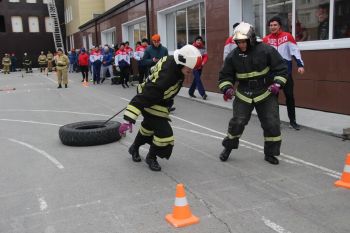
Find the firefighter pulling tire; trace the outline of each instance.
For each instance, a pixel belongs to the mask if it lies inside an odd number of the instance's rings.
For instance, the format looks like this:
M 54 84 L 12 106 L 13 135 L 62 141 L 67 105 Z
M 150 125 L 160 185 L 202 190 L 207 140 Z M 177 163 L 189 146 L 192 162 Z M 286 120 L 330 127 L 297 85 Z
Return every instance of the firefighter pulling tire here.
M 78 122 L 65 125 L 59 128 L 59 136 L 61 141 L 64 145 L 71 146 L 90 146 L 101 145 L 111 143 L 119 140 L 122 137 L 119 133 L 120 122 L 116 121 L 110 121 L 106 123 L 103 121 L 84 121 L 82 122 Z

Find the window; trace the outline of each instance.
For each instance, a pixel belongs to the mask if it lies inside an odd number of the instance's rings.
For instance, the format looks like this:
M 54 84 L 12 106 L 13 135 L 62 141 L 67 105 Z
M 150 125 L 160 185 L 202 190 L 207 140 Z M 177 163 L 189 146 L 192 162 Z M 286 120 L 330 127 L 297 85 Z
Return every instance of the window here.
M 29 31 L 30 32 L 39 32 L 39 22 L 38 17 L 36 17 L 30 16 L 32 17 L 28 17 Z
M 6 32 L 5 23 L 4 16 L 0 15 L 0 32 Z
M 136 45 L 137 41 L 141 41 L 143 38 L 147 38 L 147 34 L 146 17 L 144 16 L 122 24 L 122 40 L 125 41 L 129 41 L 129 46 L 134 49 L 135 45 Z
M 70 23 L 68 22 L 72 21 L 73 17 L 72 16 L 72 8 L 70 5 L 69 7 L 65 9 L 64 13 L 65 17 L 65 23 Z
M 205 20 L 205 7 L 203 2 L 181 9 L 179 9 L 174 12 L 167 14 L 165 18 L 166 20 L 166 35 L 167 40 L 166 43 L 170 51 L 174 51 L 174 50 L 183 46 L 187 44 L 192 44 L 196 36 L 200 35 L 204 38 L 206 37 Z
M 53 19 L 49 17 L 45 17 L 45 26 L 46 32 L 54 32 L 54 24 Z
M 89 33 L 88 38 L 89 49 L 93 48 L 93 45 L 92 34 L 90 34 Z
M 116 37 L 116 33 L 115 28 L 112 28 L 101 32 L 101 44 L 103 45 L 107 44 L 110 45 L 115 44 Z
M 12 27 L 12 31 L 15 32 L 23 32 L 22 18 L 19 16 L 12 16 L 11 19 Z
M 20 0 L 9 0 L 9 2 L 11 2 L 15 3 L 16 2 L 20 2 Z
M 131 48 L 135 48 L 134 47 L 139 40 L 140 42 L 143 38 L 147 38 L 147 29 L 146 22 L 142 22 L 135 24 L 128 27 L 128 37 L 129 43 Z
M 282 26 L 283 30 L 292 33 L 297 42 L 303 42 L 298 44 L 302 50 L 305 49 L 309 50 L 320 49 L 350 48 L 350 0 L 239 0 L 242 4 L 242 19 L 247 22 L 255 26 L 257 34 L 262 37 L 269 33 L 269 29 L 267 23 L 270 18 L 274 16 L 279 16 L 282 21 Z M 241 13 L 240 9 L 230 9 L 230 14 L 237 15 Z M 231 4 L 237 4 L 237 0 L 229 0 Z M 231 25 L 236 22 L 230 22 Z
M 43 0 L 43 4 L 49 4 L 47 3 L 51 0 Z
M 26 0 L 27 3 L 36 3 L 36 0 Z
M 87 49 L 87 40 L 86 36 L 84 36 L 82 37 L 83 43 L 83 48 Z

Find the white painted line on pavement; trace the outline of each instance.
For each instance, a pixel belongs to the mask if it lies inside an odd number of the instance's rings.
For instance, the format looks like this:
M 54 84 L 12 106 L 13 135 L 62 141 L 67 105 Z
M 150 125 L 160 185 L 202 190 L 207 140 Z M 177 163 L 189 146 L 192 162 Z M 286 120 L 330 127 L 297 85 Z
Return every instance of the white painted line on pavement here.
M 63 165 L 57 160 L 52 156 L 50 155 L 46 152 L 31 145 L 27 143 L 21 141 L 15 140 L 17 139 L 8 138 L 8 140 L 19 144 L 24 146 L 37 152 L 45 157 L 53 163 L 54 163 L 56 167 L 60 169 L 64 169 Z
M 20 120 L 8 119 L 0 119 L 0 121 L 7 121 L 14 122 L 29 123 L 36 124 L 47 125 L 56 126 L 60 126 L 58 127 L 62 126 L 62 125 L 51 123 L 40 122 L 32 121 Z
M 48 206 L 46 202 L 43 197 L 42 197 L 38 198 L 38 200 L 40 205 L 40 209 L 41 211 L 45 211 L 46 210 Z
M 340 179 L 341 173 L 338 172 L 319 165 L 314 164 L 292 156 L 287 154 L 281 153 L 281 156 L 293 161 L 298 162 L 305 165 L 319 169 L 325 172 L 326 173 L 323 173 L 328 175 L 333 174 L 332 177 L 338 176 L 336 177 Z M 220 135 L 226 136 L 226 134 L 220 132 L 215 130 L 198 124 L 184 119 L 173 115 L 171 115 L 171 117 L 187 123 L 198 127 L 209 131 Z M 240 142 L 242 142 L 260 149 L 262 149 L 258 151 L 262 153 L 264 152 L 262 151 L 264 147 L 254 143 L 252 143 L 248 141 L 240 139 Z M 208 134 L 204 134 L 197 131 L 181 128 L 181 129 L 194 133 L 199 133 L 199 134 L 219 139 L 223 139 L 223 138 L 215 136 Z
M 99 116 L 108 117 L 111 115 L 99 114 L 92 113 L 80 112 L 69 111 L 53 110 L 49 110 L 41 109 L 37 110 L 27 109 L 29 110 L 23 109 L 1 109 L 0 112 L 10 112 L 14 111 L 23 112 L 45 112 L 62 113 L 76 114 L 81 115 L 90 115 Z
M 292 232 L 288 231 L 281 226 L 264 217 L 265 216 L 262 216 L 262 220 L 266 226 L 267 226 L 276 232 L 281 233 L 290 233 Z

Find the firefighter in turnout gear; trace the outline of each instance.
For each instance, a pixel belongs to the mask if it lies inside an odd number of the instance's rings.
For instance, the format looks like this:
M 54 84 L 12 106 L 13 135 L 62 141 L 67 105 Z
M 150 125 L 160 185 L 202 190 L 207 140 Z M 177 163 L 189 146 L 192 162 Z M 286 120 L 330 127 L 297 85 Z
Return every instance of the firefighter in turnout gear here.
M 48 72 L 52 72 L 53 62 L 54 57 L 52 53 L 49 51 L 48 50 L 47 57 L 47 64 Z
M 124 113 L 124 118 L 125 122 L 120 126 L 119 130 L 120 134 L 125 135 L 125 132 L 132 129 L 132 125 L 141 113 L 144 117 L 137 135 L 133 143 L 129 149 L 133 162 L 140 162 L 141 158 L 139 154 L 139 147 L 147 143 L 151 145 L 146 158 L 146 162 L 152 171 L 160 171 L 161 168 L 157 161 L 157 157 L 169 159 L 172 153 L 174 142 L 173 132 L 169 122 L 169 109 L 173 104 L 174 98 L 181 89 L 184 79 L 192 75 L 192 70 L 199 67 L 202 63 L 202 58 L 198 49 L 191 45 L 187 45 L 175 51 L 173 56 L 166 56 L 160 59 L 151 69 L 151 74 L 147 77 L 146 81 L 138 86 L 137 94 L 129 103 Z
M 10 74 L 11 60 L 9 54 L 6 53 L 4 57 L 2 58 L 3 72 L 4 74 L 8 73 L 6 74 Z
M 235 93 L 235 98 L 233 102 L 233 116 L 229 123 L 228 132 L 222 143 L 224 149 L 220 155 L 221 161 L 226 161 L 231 153 L 232 149 L 237 149 L 239 144 L 239 139 L 250 119 L 252 111 L 255 108 L 262 127 L 264 132 L 264 148 L 265 160 L 272 164 L 278 164 L 279 160 L 275 156 L 280 155 L 281 137 L 278 99 L 277 95 L 280 89 L 285 85 L 287 78 L 287 67 L 282 57 L 273 47 L 257 41 L 254 29 L 250 24 L 242 22 L 235 28 L 233 38 L 238 47 L 229 54 L 225 60 L 224 65 L 219 74 L 219 88 L 224 94 L 224 100 L 232 99 Z M 238 82 L 237 90 L 234 89 L 235 82 Z
M 24 53 L 23 62 L 23 64 L 22 62 L 24 68 L 26 72 L 27 73 L 31 73 L 32 71 L 32 66 L 31 68 L 32 62 L 30 58 L 27 54 L 28 53 Z
M 38 61 L 40 69 L 40 73 L 41 72 L 45 71 L 45 69 L 47 65 L 47 58 L 43 51 L 41 51 L 41 55 L 38 57 Z

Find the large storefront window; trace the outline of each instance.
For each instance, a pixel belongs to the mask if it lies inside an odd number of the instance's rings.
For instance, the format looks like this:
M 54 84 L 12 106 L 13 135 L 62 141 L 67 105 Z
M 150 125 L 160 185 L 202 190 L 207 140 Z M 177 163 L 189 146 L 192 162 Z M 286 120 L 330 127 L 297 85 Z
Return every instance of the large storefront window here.
M 350 0 L 241 0 L 243 9 L 242 20 L 254 25 L 256 29 L 257 35 L 262 36 L 269 34 L 268 20 L 275 16 L 281 17 L 283 30 L 292 33 L 297 42 L 309 42 L 304 44 L 305 48 L 315 49 L 330 48 L 337 48 L 350 47 L 350 43 L 344 38 L 350 38 Z M 336 39 L 344 39 L 342 40 L 334 40 Z M 234 14 L 235 12 L 230 12 Z
M 334 23 L 333 38 L 337 39 L 342 38 L 350 38 L 350 1 L 348 0 L 335 0 L 334 11 Z
M 134 48 L 137 42 L 142 40 L 143 38 L 147 38 L 147 29 L 146 22 L 142 22 L 128 26 L 128 38 L 130 46 L 130 47 Z
M 243 21 L 244 21 L 251 24 L 255 26 L 255 30 L 257 35 L 261 37 L 264 35 L 263 12 L 263 1 L 261 0 L 244 0 L 246 1 L 242 1 L 243 7 Z M 253 11 L 251 10 L 254 9 Z
M 205 7 L 203 2 L 190 6 L 183 9 L 176 10 L 176 11 L 166 15 L 166 23 L 167 45 L 169 50 L 172 51 L 183 46 L 187 44 L 192 44 L 195 38 L 200 35 L 205 39 L 206 34 L 205 23 Z
M 116 40 L 116 32 L 115 28 L 111 28 L 101 32 L 101 41 L 102 45 L 104 45 L 108 44 L 110 46 L 114 45 Z

